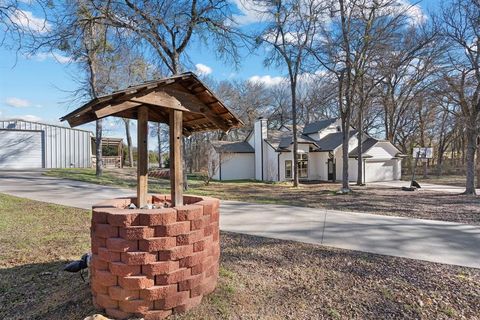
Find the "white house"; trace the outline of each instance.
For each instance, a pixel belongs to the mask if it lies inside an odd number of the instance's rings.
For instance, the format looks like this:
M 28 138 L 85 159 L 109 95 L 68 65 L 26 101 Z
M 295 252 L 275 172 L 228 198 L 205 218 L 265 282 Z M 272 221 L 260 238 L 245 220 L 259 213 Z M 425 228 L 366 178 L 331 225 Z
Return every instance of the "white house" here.
M 218 141 L 212 142 L 214 155 L 213 160 L 215 171 L 213 178 L 219 180 L 250 179 L 269 181 L 284 181 L 292 179 L 293 153 L 293 138 L 292 131 L 287 127 L 283 127 L 278 130 L 267 130 L 267 119 L 260 118 L 255 123 L 253 129 L 244 141 L 236 142 Z M 326 119 L 307 124 L 303 129 L 299 127 L 298 142 L 298 156 L 299 176 L 300 180 L 336 181 L 342 179 L 342 136 L 340 119 Z M 397 180 L 401 178 L 401 153 L 391 142 L 377 139 L 364 135 L 362 146 L 364 173 L 363 181 L 366 182 Z M 349 135 L 349 181 L 357 181 L 358 149 L 357 131 L 351 127 Z

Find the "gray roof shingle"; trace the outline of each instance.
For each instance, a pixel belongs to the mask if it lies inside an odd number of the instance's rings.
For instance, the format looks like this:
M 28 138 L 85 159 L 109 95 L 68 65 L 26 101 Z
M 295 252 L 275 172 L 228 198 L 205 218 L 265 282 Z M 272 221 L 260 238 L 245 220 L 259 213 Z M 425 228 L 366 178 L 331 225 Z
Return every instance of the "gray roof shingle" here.
M 336 149 L 338 147 L 342 145 L 343 139 L 343 133 L 341 132 L 334 132 L 336 133 L 331 133 L 324 137 L 318 141 L 317 142 L 318 148 L 319 146 L 319 151 L 332 151 Z M 350 130 L 349 135 L 350 138 L 357 133 L 357 130 Z
M 253 147 L 247 142 L 242 142 L 220 141 L 213 141 L 212 144 L 216 151 L 220 153 L 253 153 L 255 152 Z
M 375 145 L 378 141 L 379 140 L 370 137 L 363 141 L 362 144 L 362 154 L 364 154 L 366 152 Z M 349 153 L 349 157 L 358 157 L 358 146 Z
M 305 125 L 303 132 L 303 134 L 310 134 L 318 132 L 326 128 L 338 120 L 339 119 L 334 118 L 332 119 L 325 119 L 313 122 Z

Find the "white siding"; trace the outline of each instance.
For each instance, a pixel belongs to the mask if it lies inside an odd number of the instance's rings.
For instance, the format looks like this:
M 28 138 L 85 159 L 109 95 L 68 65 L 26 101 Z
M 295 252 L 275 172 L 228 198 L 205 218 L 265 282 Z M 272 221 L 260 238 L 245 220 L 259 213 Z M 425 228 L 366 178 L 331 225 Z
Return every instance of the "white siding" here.
M 253 153 L 229 153 L 227 154 L 221 154 L 222 159 L 221 162 L 220 167 L 217 173 L 214 177 L 214 179 L 228 180 L 245 179 L 254 179 L 255 177 L 254 166 L 255 158 Z
M 342 146 L 339 146 L 335 151 L 334 153 L 336 165 L 336 180 L 340 182 L 343 178 L 343 169 Z M 355 135 L 350 138 L 349 142 L 348 149 L 349 152 L 358 146 L 357 136 Z M 349 175 L 349 181 L 356 181 L 356 178 L 357 174 L 355 173 L 353 179 L 351 175 L 352 171 L 352 170 L 356 170 L 357 167 L 351 163 L 350 158 L 349 161 L 349 167 L 348 171 Z
M 0 130 L 0 169 L 17 169 L 44 168 L 44 154 L 43 135 L 41 131 L 28 131 L 6 130 Z
M 269 181 L 278 181 L 278 154 L 273 147 L 269 144 L 265 142 L 264 145 L 264 180 Z

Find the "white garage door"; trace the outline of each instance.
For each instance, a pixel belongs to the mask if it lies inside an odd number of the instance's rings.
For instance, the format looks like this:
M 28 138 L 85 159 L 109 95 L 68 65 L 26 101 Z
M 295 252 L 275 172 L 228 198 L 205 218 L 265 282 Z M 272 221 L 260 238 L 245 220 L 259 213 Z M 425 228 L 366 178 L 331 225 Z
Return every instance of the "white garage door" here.
M 365 162 L 365 182 L 386 181 L 390 181 L 395 179 L 395 170 L 396 160 L 383 160 L 385 161 L 371 162 Z
M 43 168 L 43 155 L 42 132 L 38 131 L 27 131 L 5 130 L 0 130 L 0 169 L 22 169 Z

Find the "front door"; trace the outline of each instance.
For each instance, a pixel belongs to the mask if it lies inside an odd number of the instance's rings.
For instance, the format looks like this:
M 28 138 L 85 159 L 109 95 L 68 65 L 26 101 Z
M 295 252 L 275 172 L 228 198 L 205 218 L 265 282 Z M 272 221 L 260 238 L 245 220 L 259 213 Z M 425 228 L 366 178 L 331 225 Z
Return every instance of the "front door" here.
M 335 162 L 334 164 L 333 159 L 328 159 L 328 180 L 331 181 L 335 182 Z

